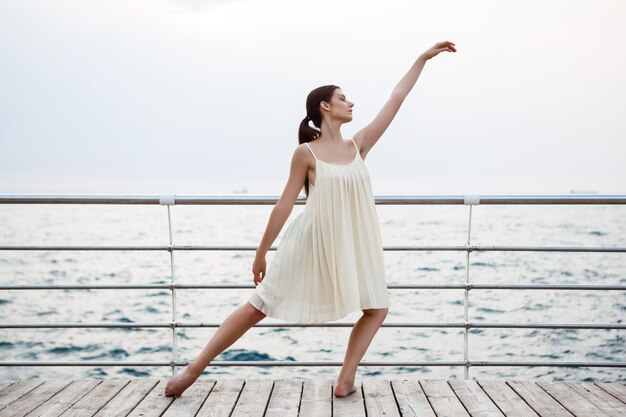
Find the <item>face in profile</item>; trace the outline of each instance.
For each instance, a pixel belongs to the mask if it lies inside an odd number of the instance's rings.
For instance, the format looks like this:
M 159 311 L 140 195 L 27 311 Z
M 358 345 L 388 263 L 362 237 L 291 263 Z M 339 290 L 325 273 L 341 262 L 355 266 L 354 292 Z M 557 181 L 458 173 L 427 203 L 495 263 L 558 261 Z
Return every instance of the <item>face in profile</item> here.
M 339 88 L 334 90 L 332 98 L 331 97 L 330 115 L 333 119 L 337 119 L 345 123 L 352 121 L 352 109 L 355 104 L 348 100 L 342 90 Z

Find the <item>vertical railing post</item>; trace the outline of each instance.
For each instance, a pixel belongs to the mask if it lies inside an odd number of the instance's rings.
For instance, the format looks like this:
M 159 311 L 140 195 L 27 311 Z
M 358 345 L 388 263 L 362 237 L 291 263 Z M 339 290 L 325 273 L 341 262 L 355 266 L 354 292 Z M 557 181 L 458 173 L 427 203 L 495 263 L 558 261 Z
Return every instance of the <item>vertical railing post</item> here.
M 464 204 L 469 206 L 468 232 L 466 244 L 466 272 L 465 279 L 464 302 L 464 350 L 463 348 L 465 366 L 464 369 L 464 379 L 469 379 L 469 369 L 470 365 L 469 356 L 469 330 L 470 326 L 469 317 L 469 292 L 471 288 L 469 272 L 470 272 L 470 256 L 471 248 L 470 244 L 471 232 L 472 210 L 472 205 L 479 205 L 480 195 L 464 195 Z
M 174 254 L 173 250 L 174 246 L 173 239 L 171 213 L 170 206 L 175 204 L 175 194 L 169 195 L 160 195 L 159 200 L 161 205 L 167 205 L 168 223 L 169 238 L 168 251 L 170 254 L 171 278 L 170 288 L 171 294 L 171 307 L 172 319 L 171 323 L 172 335 L 172 359 L 170 363 L 172 370 L 172 376 L 176 376 L 176 363 L 178 354 L 177 339 L 177 329 L 176 325 L 177 315 L 177 309 L 175 285 L 175 273 Z

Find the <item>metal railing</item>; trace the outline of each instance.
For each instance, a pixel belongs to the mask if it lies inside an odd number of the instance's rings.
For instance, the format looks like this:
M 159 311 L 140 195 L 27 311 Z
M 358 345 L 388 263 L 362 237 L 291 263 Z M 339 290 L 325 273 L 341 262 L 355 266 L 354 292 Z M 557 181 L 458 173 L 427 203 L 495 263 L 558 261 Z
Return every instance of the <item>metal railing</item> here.
M 469 367 L 474 366 L 525 366 L 626 368 L 626 362 L 618 361 L 590 362 L 586 361 L 474 361 L 469 359 L 469 329 L 626 329 L 626 324 L 614 323 L 518 323 L 470 322 L 468 308 L 470 291 L 483 289 L 504 290 L 626 291 L 626 285 L 552 284 L 495 284 L 470 282 L 470 253 L 475 252 L 500 251 L 556 252 L 602 252 L 625 253 L 626 247 L 500 246 L 483 246 L 471 245 L 472 207 L 479 204 L 504 205 L 520 204 L 525 205 L 551 205 L 555 204 L 576 205 L 626 205 L 626 195 L 445 195 L 441 196 L 375 196 L 375 203 L 379 205 L 469 205 L 467 240 L 464 246 L 383 246 L 384 251 L 461 251 L 466 252 L 465 283 L 396 284 L 391 283 L 386 286 L 391 290 L 411 289 L 464 290 L 464 322 L 445 322 L 383 323 L 381 327 L 402 328 L 463 328 L 463 360 L 449 361 L 362 361 L 359 366 L 464 366 L 464 377 L 469 379 Z M 177 196 L 169 194 L 155 196 L 117 195 L 0 195 L 0 204 L 120 204 L 165 205 L 167 209 L 169 236 L 169 245 L 145 246 L 56 246 L 0 246 L 0 251 L 39 251 L 169 251 L 171 275 L 169 284 L 37 284 L 33 285 L 1 284 L 0 291 L 17 290 L 86 290 L 123 289 L 127 290 L 166 289 L 171 292 L 171 322 L 23 323 L 0 323 L 0 329 L 79 328 L 172 328 L 172 361 L 0 361 L 0 366 L 170 366 L 174 375 L 178 366 L 184 366 L 189 363 L 178 359 L 177 328 L 219 327 L 221 323 L 177 322 L 176 291 L 188 289 L 253 289 L 255 284 L 188 284 L 176 282 L 174 252 L 196 250 L 219 251 L 256 251 L 256 246 L 217 246 L 174 245 L 171 205 L 274 205 L 279 199 L 275 197 L 236 196 Z M 214 366 L 341 366 L 343 362 L 327 361 L 273 361 L 212 361 Z M 258 323 L 253 327 L 352 327 L 354 323 L 336 322 L 332 323 Z M 299 197 L 295 204 L 306 204 L 306 199 Z M 269 248 L 276 251 L 276 245 Z

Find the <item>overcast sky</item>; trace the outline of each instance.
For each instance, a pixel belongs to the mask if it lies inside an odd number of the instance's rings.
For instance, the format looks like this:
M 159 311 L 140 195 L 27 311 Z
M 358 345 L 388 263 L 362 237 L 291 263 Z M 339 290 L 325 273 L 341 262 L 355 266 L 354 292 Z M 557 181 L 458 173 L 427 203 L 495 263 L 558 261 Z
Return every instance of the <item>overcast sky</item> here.
M 592 190 L 601 193 L 626 193 L 626 1 L 569 1 L 414 1 L 289 1 L 177 1 L 155 0 L 58 1 L 0 0 L 0 193 L 73 193 L 280 194 L 288 177 L 291 156 L 298 143 L 297 128 L 305 113 L 305 99 L 310 90 L 324 84 L 338 84 L 354 104 L 354 120 L 341 128 L 345 139 L 370 122 L 419 54 L 440 40 L 455 42 L 458 53 L 445 52 L 430 60 L 393 122 L 366 159 L 375 194 L 538 193 L 568 193 L 572 190 Z

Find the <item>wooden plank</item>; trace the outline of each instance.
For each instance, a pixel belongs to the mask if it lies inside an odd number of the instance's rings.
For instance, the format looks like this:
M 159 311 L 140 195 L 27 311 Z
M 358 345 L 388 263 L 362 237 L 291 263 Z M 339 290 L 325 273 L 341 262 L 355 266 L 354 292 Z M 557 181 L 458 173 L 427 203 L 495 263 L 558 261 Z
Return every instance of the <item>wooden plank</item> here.
M 19 381 L 11 385 L 0 392 L 0 410 L 3 410 L 9 404 L 26 394 L 34 389 L 38 386 L 44 383 L 44 381 L 39 379 L 28 379 L 26 380 Z
M 109 401 L 125 386 L 131 381 L 125 378 L 115 378 L 113 379 L 106 379 L 68 409 L 63 415 L 63 417 L 83 417 L 92 416 Z
M 527 381 L 507 381 L 507 384 L 536 412 L 542 417 L 570 417 L 573 415 L 558 402 L 537 385 L 533 382 Z
M 262 416 L 268 403 L 273 386 L 273 380 L 255 379 L 247 379 L 245 383 L 232 415 L 233 417 L 240 416 Z
M 17 382 L 18 381 L 0 381 L 0 391 L 1 391 L 11 385 Z
M 331 417 L 332 413 L 333 381 L 330 379 L 303 379 L 303 388 L 300 406 L 300 417 Z
M 63 413 L 82 398 L 96 386 L 103 381 L 100 379 L 84 379 L 71 382 L 67 387 L 29 413 L 26 417 L 40 417 L 45 415 L 45 417 L 57 417 Z
M 563 383 L 556 383 L 540 381 L 537 381 L 537 384 L 573 414 L 578 417 L 598 417 L 609 416 L 609 414 L 605 412 L 589 401 L 584 397 Z
M 275 417 L 279 416 L 284 417 L 298 417 L 300 400 L 302 392 L 303 381 L 299 378 L 285 378 L 275 380 L 273 389 L 269 401 L 266 412 L 264 416 L 269 417 Z
M 619 400 L 598 387 L 590 383 L 585 384 L 574 382 L 564 383 L 572 389 L 577 392 L 588 401 L 611 416 L 626 416 L 626 405 Z
M 485 392 L 504 414 L 508 417 L 538 417 L 538 414 L 513 390 L 508 386 L 504 380 L 477 380 L 477 382 Z
M 383 416 L 396 417 L 400 417 L 400 412 L 394 396 L 390 381 L 386 379 L 372 378 L 366 378 L 362 380 L 363 395 L 368 417 L 378 417 Z
M 356 392 L 350 394 L 345 397 L 335 397 L 333 393 L 332 402 L 333 416 L 360 417 L 365 417 L 366 414 L 362 390 L 362 384 L 360 380 L 355 380 L 355 384 L 357 388 Z M 335 382 L 333 382 L 332 388 L 334 393 Z
M 95 417 L 124 417 L 134 409 L 156 385 L 160 381 L 157 379 L 144 378 L 146 379 L 137 379 L 131 380 L 129 384 L 124 387 L 117 395 L 95 414 Z
M 196 417 L 226 417 L 230 416 L 242 390 L 244 383 L 244 379 L 219 379 L 216 383 L 202 407 L 199 411 Z
M 560 383 L 522 381 L 406 380 L 365 379 L 357 383 L 358 391 L 344 398 L 333 397 L 333 383 L 331 379 L 313 379 L 287 378 L 274 381 L 258 379 L 245 380 L 199 380 L 179 398 L 164 397 L 165 380 L 147 379 L 111 379 L 107 380 L 89 379 L 74 381 L 29 379 L 21 381 L 0 381 L 0 417 L 53 417 L 90 416 L 105 417 L 120 416 L 145 417 L 194 415 L 198 417 L 237 416 L 291 416 L 296 417 L 363 416 L 444 416 L 519 417 L 575 417 L 626 416 L 626 385 L 620 384 L 570 382 Z
M 594 384 L 626 404 L 626 385 L 621 384 L 617 383 L 598 383 L 600 382 Z
M 166 397 L 164 391 L 168 380 L 161 380 L 131 412 L 128 417 L 160 417 L 170 407 L 174 400 L 174 397 Z
M 419 382 L 433 409 L 437 415 L 454 417 L 461 416 L 465 417 L 469 415 L 463 405 L 457 397 L 448 383 L 443 380 L 420 380 Z
M 182 417 L 195 416 L 208 396 L 217 381 L 213 379 L 197 379 L 180 397 L 176 397 L 171 405 L 163 415 L 163 417 Z
M 504 415 L 498 408 L 487 394 L 483 390 L 475 380 L 448 380 L 448 383 L 462 403 L 469 414 L 473 416 L 490 417 L 503 417 Z
M 48 400 L 56 394 L 63 390 L 72 381 L 66 380 L 58 380 L 48 380 L 14 401 L 9 403 L 7 407 L 0 411 L 0 417 L 22 417 Z
M 430 417 L 437 417 L 431 407 L 429 402 L 420 385 L 418 380 L 392 380 L 391 385 L 398 403 L 401 415 L 404 417 L 415 417 L 419 416 Z

